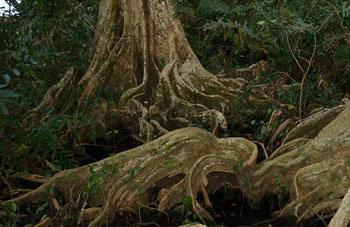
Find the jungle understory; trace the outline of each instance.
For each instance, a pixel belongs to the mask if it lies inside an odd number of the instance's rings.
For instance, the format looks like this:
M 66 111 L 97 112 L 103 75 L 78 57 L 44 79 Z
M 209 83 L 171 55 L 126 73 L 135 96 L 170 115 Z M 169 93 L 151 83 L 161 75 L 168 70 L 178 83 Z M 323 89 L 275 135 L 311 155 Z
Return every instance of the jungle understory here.
M 252 86 L 246 75 L 257 75 L 268 67 L 268 62 L 262 61 L 247 68 L 237 70 L 234 76 L 219 77 L 207 71 L 201 64 L 189 45 L 180 22 L 174 16 L 174 10 L 170 0 L 101 0 L 99 10 L 96 52 L 86 73 L 80 78 L 71 67 L 59 82 L 48 90 L 39 106 L 27 113 L 23 125 L 28 126 L 47 120 L 46 112 L 52 109 L 61 114 L 87 112 L 98 122 L 100 130 L 96 137 L 102 141 L 106 132 L 117 129 L 130 137 L 126 140 L 139 145 L 114 155 L 80 167 L 61 171 L 48 178 L 33 174 L 17 175 L 17 179 L 32 182 L 35 189 L 18 190 L 19 195 L 2 203 L 7 208 L 14 203 L 19 205 L 23 219 L 35 218 L 25 210 L 29 207 L 38 207 L 45 202 L 51 208 L 41 217 L 36 217 L 37 226 L 145 226 L 176 226 L 188 221 L 197 221 L 210 226 L 220 225 L 273 226 L 317 225 L 331 219 L 329 226 L 346 227 L 349 221 L 350 155 L 350 110 L 348 99 L 333 108 L 319 109 L 301 121 L 297 116 L 282 120 L 284 115 L 291 110 L 269 94 L 274 88 L 270 85 Z M 249 132 L 240 131 L 240 137 L 225 137 L 248 115 L 246 109 L 254 109 L 254 118 L 270 118 L 267 128 L 272 133 L 266 145 L 250 140 Z M 104 153 L 104 149 L 97 146 L 92 149 L 83 145 L 74 147 L 81 152 Z M 88 135 L 93 126 L 88 124 L 78 129 L 81 135 Z M 268 116 L 266 110 L 273 105 L 280 107 Z

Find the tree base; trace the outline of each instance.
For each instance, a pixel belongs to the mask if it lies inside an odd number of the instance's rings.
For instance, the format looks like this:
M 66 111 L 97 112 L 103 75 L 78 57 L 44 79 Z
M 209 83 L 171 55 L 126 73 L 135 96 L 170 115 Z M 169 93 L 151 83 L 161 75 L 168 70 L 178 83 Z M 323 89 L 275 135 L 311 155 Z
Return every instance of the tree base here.
M 296 148 L 283 152 L 256 165 L 258 150 L 255 144 L 243 138 L 228 138 L 222 139 L 216 138 L 213 134 L 198 128 L 186 128 L 173 131 L 153 141 L 97 162 L 79 168 L 63 171 L 50 178 L 39 188 L 29 193 L 4 203 L 5 206 L 11 203 L 41 202 L 48 201 L 57 207 L 57 214 L 66 212 L 65 207 L 73 207 L 69 204 L 79 204 L 80 213 L 78 220 L 85 220 L 88 215 L 92 221 L 89 226 L 101 226 L 112 220 L 116 212 L 137 212 L 140 207 L 148 207 L 155 203 L 159 212 L 171 209 L 185 201 L 190 204 L 192 209 L 204 223 L 210 224 L 215 223 L 214 219 L 204 207 L 209 208 L 213 206 L 208 196 L 224 185 L 228 184 L 242 191 L 245 196 L 251 201 L 258 201 L 268 194 L 290 193 L 292 201 L 279 212 L 278 217 L 284 217 L 293 214 L 300 221 L 323 212 L 328 213 L 339 206 L 342 197 L 350 186 L 350 178 L 348 173 L 350 169 L 350 110 L 347 108 L 321 130 L 315 138 L 303 143 L 296 144 Z M 203 204 L 198 203 L 197 197 L 200 193 L 203 197 Z M 63 197 L 68 205 L 60 205 L 56 201 L 62 201 Z M 314 118 L 310 118 L 303 125 L 313 122 Z M 55 199 L 56 195 L 60 195 L 62 198 Z M 285 147 L 290 148 L 290 144 L 286 143 Z

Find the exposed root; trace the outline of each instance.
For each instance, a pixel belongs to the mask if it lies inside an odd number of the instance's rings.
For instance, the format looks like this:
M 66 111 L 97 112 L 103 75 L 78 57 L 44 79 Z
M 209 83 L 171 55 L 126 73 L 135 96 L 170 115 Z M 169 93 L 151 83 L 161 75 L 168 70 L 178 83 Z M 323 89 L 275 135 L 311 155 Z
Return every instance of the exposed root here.
M 232 164 L 241 161 L 243 168 L 250 168 L 255 165 L 258 151 L 256 145 L 243 138 L 236 138 L 218 139 L 210 133 L 197 128 L 187 128 L 173 131 L 158 139 L 141 146 L 89 165 L 74 169 L 63 171 L 53 176 L 37 189 L 23 196 L 7 201 L 2 205 L 7 205 L 12 202 L 17 203 L 40 202 L 49 201 L 56 195 L 63 196 L 66 201 L 79 201 L 80 194 L 85 191 L 88 196 L 82 206 L 80 222 L 89 216 L 93 219 L 89 226 L 100 226 L 111 221 L 117 211 L 137 211 L 139 205 L 146 206 L 157 201 L 159 211 L 168 210 L 182 203 L 183 199 L 189 196 L 192 198 L 192 208 L 203 222 L 214 223 L 214 220 L 206 209 L 196 200 L 198 192 L 204 195 L 204 206 L 210 209 L 211 205 L 208 194 L 208 190 L 217 187 L 209 184 L 215 181 L 208 180 L 208 176 L 215 177 L 221 185 L 228 184 L 236 185 L 237 181 L 231 182 L 231 178 L 226 178 L 224 174 L 233 174 Z M 58 206 L 59 213 L 64 213 L 65 206 Z M 95 191 L 91 191 L 93 187 L 99 187 Z M 95 208 L 102 203 L 102 208 Z M 154 195 L 155 190 L 160 193 Z
M 293 140 L 287 143 L 282 146 L 281 146 L 274 151 L 270 157 L 270 159 L 272 159 L 276 158 L 276 157 L 293 150 L 301 146 L 306 144 L 306 143 L 311 140 L 307 138 L 300 138 Z
M 10 204 L 11 203 L 19 203 L 34 202 L 38 203 L 47 201 L 46 194 L 43 188 L 39 187 L 38 189 L 30 191 L 30 192 L 18 197 L 4 202 L 2 205 L 6 206 Z
M 13 189 L 15 190 L 10 190 L 10 195 L 13 197 L 17 197 L 21 195 L 26 194 L 34 190 L 28 189 Z
M 29 111 L 25 115 L 29 120 L 36 115 L 43 115 L 50 110 L 54 109 L 58 109 L 62 112 L 65 112 L 69 106 L 67 102 L 71 97 L 74 88 L 75 72 L 72 66 L 65 74 L 60 81 L 49 89 L 45 94 L 41 103 L 35 108 Z
M 52 221 L 50 217 L 45 217 L 36 225 L 34 226 L 37 227 L 43 227 L 50 226 L 52 225 Z
M 62 197 L 67 204 L 56 204 L 58 216 L 65 213 L 71 203 L 78 203 L 74 208 L 81 213 L 80 222 L 87 216 L 91 217 L 90 226 L 100 226 L 112 221 L 116 211 L 137 211 L 139 207 L 157 203 L 160 211 L 171 209 L 190 195 L 192 201 L 192 208 L 203 222 L 213 223 L 213 219 L 207 209 L 211 207 L 208 194 L 220 186 L 227 183 L 239 188 L 251 200 L 259 200 L 268 193 L 275 194 L 287 191 L 291 193 L 291 201 L 278 215 L 283 216 L 294 213 L 300 220 L 310 215 L 313 210 L 322 211 L 322 205 L 325 210 L 334 205 L 328 201 L 341 198 L 350 186 L 349 172 L 350 166 L 350 110 L 343 105 L 320 112 L 299 123 L 284 139 L 281 147 L 263 162 L 256 164 L 258 150 L 255 144 L 243 138 L 218 139 L 211 133 L 195 128 L 175 129 L 195 125 L 200 125 L 216 134 L 219 130 L 225 131 L 228 123 L 225 117 L 239 112 L 238 108 L 247 108 L 258 105 L 264 107 L 273 101 L 260 89 L 244 89 L 249 83 L 243 79 L 219 78 L 204 69 L 188 44 L 180 22 L 174 18 L 174 10 L 169 0 L 158 1 L 134 0 L 101 0 L 98 20 L 96 53 L 86 74 L 77 83 L 74 78 L 74 70 L 70 69 L 58 84 L 49 89 L 38 107 L 27 113 L 28 117 L 41 115 L 51 109 L 65 112 L 69 109 L 73 112 L 85 111 L 91 113 L 105 131 L 119 124 L 134 129 L 140 141 L 151 142 L 89 165 L 60 172 L 47 180 L 37 189 L 4 203 L 53 202 L 52 197 Z M 245 70 L 237 71 L 242 77 L 246 73 L 256 74 L 268 67 L 267 62 L 261 62 Z M 294 124 L 289 121 L 279 127 L 270 142 L 271 146 L 275 146 L 281 132 L 285 132 Z M 199 193 L 203 194 L 204 205 L 196 199 Z M 86 196 L 81 204 L 80 197 L 83 191 Z M 55 222 L 59 221 L 52 217 L 49 221 Z M 271 122 L 278 117 L 276 113 Z M 241 94 L 246 94 L 243 101 Z M 71 106 L 75 101 L 78 106 Z M 72 96 L 74 88 L 76 97 Z
M 47 178 L 36 174 L 30 174 L 16 173 L 16 174 L 9 176 L 12 178 L 16 178 L 31 182 L 37 183 L 41 183 L 41 184 L 46 182 L 47 180 Z
M 338 209 L 341 203 L 342 199 L 334 199 L 334 200 L 322 202 L 315 204 L 312 209 L 310 209 L 308 213 L 307 211 L 303 217 L 305 219 L 311 218 L 315 216 L 315 214 L 320 214 L 325 218 L 329 217 L 328 216 L 332 217 L 334 212 Z
M 89 68 L 83 77 L 78 82 L 73 80 L 73 69 L 69 70 L 62 80 L 48 91 L 40 105 L 27 114 L 31 115 L 35 113 L 39 116 L 50 108 L 62 112 L 69 109 L 74 112 L 86 111 L 91 114 L 93 118 L 97 118 L 103 131 L 101 136 L 111 128 L 119 127 L 130 128 L 138 133 L 135 137 L 147 142 L 155 139 L 171 130 L 191 126 L 200 126 L 217 134 L 221 131 L 225 132 L 228 123 L 225 116 L 235 114 L 239 111 L 237 103 L 241 103 L 245 106 L 265 106 L 270 102 L 268 98 L 263 92 L 256 89 L 250 89 L 244 100 L 240 100 L 245 92 L 243 88 L 248 86 L 248 82 L 241 78 L 219 78 L 204 69 L 189 45 L 179 21 L 173 17 L 175 12 L 170 1 L 151 1 L 147 2 L 132 0 L 128 1 L 118 0 L 102 0 L 100 4 L 100 8 L 97 31 L 97 45 L 95 54 Z M 236 71 L 239 75 L 251 74 L 256 75 L 268 67 L 267 61 L 262 61 L 247 68 Z M 125 114 L 112 118 L 108 117 L 122 110 Z M 75 88 L 76 97 L 70 97 L 73 88 Z M 70 106 L 65 102 L 75 102 L 78 106 Z M 81 132 L 89 131 L 88 124 Z
M 291 119 L 287 119 L 281 124 L 273 134 L 270 139 L 268 145 L 269 143 L 269 147 L 271 151 L 272 150 L 276 147 L 278 139 L 284 136 L 283 134 L 287 132 L 296 126 L 294 121 Z
M 89 208 L 85 210 L 84 211 L 82 214 L 82 222 L 89 223 L 90 223 L 99 216 L 102 212 L 102 208 L 95 207 L 93 208 Z
M 329 225 L 327 226 L 332 227 L 347 227 L 350 221 L 350 189 L 349 189 L 346 194 L 342 201 L 338 210 L 334 217 L 332 219 Z
M 152 204 L 158 204 L 157 210 L 163 211 L 173 208 L 189 196 L 192 200 L 192 208 L 202 222 L 212 225 L 215 221 L 208 210 L 212 205 L 208 195 L 226 183 L 242 190 L 245 195 L 252 200 L 260 200 L 265 194 L 270 193 L 276 194 L 285 191 L 291 192 L 291 201 L 279 212 L 278 217 L 294 214 L 300 221 L 313 215 L 320 214 L 329 214 L 339 206 L 339 199 L 343 197 L 350 186 L 350 178 L 348 174 L 350 170 L 350 109 L 346 109 L 330 123 L 323 128 L 314 139 L 299 138 L 287 143 L 277 150 L 267 159 L 261 163 L 257 164 L 258 150 L 255 144 L 243 138 L 232 138 L 218 139 L 213 134 L 197 128 L 187 128 L 173 131 L 151 142 L 92 164 L 75 169 L 63 171 L 53 176 L 37 189 L 17 198 L 7 201 L 4 205 L 14 202 L 18 203 L 52 201 L 55 196 L 59 195 L 64 197 L 66 201 L 76 201 L 81 204 L 79 222 L 86 222 L 87 216 L 90 216 L 90 226 L 100 226 L 113 220 L 115 213 L 119 211 L 136 212 L 142 207 Z M 61 206 L 56 204 L 58 212 L 62 214 L 68 205 Z M 197 199 L 198 194 L 202 194 L 204 200 L 202 205 Z M 82 191 L 87 194 L 83 202 L 79 202 Z
M 327 125 L 333 120 L 345 109 L 345 105 L 341 105 L 330 109 L 324 109 L 310 116 L 299 123 L 294 129 L 289 132 L 287 136 L 283 139 L 282 145 L 294 139 L 302 137 L 307 138 L 313 138 Z
M 329 212 L 329 208 L 326 205 L 334 207 L 332 200 L 343 197 L 350 184 L 350 179 L 347 173 L 350 169 L 350 142 L 348 139 L 350 135 L 349 109 L 345 109 L 342 113 L 338 114 L 336 118 L 319 132 L 315 139 L 309 140 L 302 138 L 289 142 L 277 150 L 269 159 L 262 163 L 252 170 L 251 178 L 252 184 L 256 190 L 251 188 L 247 189 L 246 194 L 252 193 L 251 197 L 258 200 L 262 197 L 261 191 L 273 193 L 278 193 L 286 189 L 291 192 L 292 201 L 280 212 L 279 216 L 287 216 L 292 213 L 301 220 L 309 217 L 314 210 Z M 270 186 L 275 184 L 275 188 Z M 278 177 L 278 181 L 274 180 Z

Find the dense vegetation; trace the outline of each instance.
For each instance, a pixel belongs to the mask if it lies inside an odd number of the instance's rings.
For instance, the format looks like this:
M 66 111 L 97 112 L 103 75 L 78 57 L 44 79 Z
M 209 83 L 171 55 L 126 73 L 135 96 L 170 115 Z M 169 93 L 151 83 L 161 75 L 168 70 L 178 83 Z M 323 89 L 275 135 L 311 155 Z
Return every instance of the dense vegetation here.
M 302 103 L 303 107 L 318 104 L 330 104 L 333 94 L 346 93 L 349 88 L 349 68 L 348 64 L 349 58 L 349 4 L 345 1 L 309 1 L 305 2 L 296 0 L 292 1 L 225 1 L 221 0 L 207 1 L 185 1 L 177 0 L 178 11 L 190 42 L 203 64 L 210 70 L 217 73 L 230 74 L 237 68 L 250 65 L 260 60 L 268 60 L 272 68 L 268 75 L 260 75 L 258 79 L 260 83 L 274 82 L 278 84 L 299 84 L 306 75 L 305 88 L 306 94 Z M 297 86 L 293 94 L 277 94 L 285 103 L 298 106 L 298 94 L 301 90 Z M 309 59 L 313 60 L 309 65 Z
M 95 138 L 99 131 L 97 120 L 89 117 L 88 113 L 48 114 L 47 118 L 33 126 L 23 121 L 23 114 L 38 105 L 47 89 L 57 82 L 71 66 L 77 69 L 77 74 L 81 77 L 88 68 L 95 46 L 95 27 L 98 10 L 97 1 L 22 0 L 11 14 L 0 18 L 0 50 L 0 100 L 0 157 L 2 161 L 0 176 L 2 193 L 0 200 L 4 200 L 10 196 L 11 185 L 15 183 L 20 184 L 24 182 L 13 182 L 10 176 L 16 173 L 39 173 L 48 177 L 59 170 L 73 167 L 100 159 L 134 146 L 139 143 L 127 137 L 128 132 L 121 129 L 109 131 L 104 137 Z M 177 16 L 180 18 L 191 46 L 205 68 L 221 77 L 235 77 L 239 68 L 246 67 L 262 60 L 268 61 L 269 65 L 265 70 L 256 75 L 245 75 L 251 86 L 270 85 L 269 94 L 290 110 L 280 122 L 290 117 L 299 119 L 308 115 L 316 108 L 333 106 L 339 103 L 342 98 L 350 95 L 350 2 L 338 0 L 259 0 L 240 1 L 222 0 L 174 0 Z M 278 108 L 277 104 L 257 116 L 262 110 L 250 109 L 240 116 L 240 122 L 230 127 L 228 132 L 219 136 L 225 137 L 235 135 L 245 136 L 261 143 L 268 142 L 272 133 L 267 126 L 271 112 Z M 79 129 L 88 124 L 96 126 L 83 139 Z M 21 225 L 19 220 L 7 220 L 7 226 Z M 96 147 L 103 147 L 104 153 L 94 153 Z M 88 144 L 88 148 L 83 151 L 79 148 L 82 143 Z M 36 207 L 35 213 L 43 212 L 45 207 Z M 13 211 L 20 209 L 13 204 Z

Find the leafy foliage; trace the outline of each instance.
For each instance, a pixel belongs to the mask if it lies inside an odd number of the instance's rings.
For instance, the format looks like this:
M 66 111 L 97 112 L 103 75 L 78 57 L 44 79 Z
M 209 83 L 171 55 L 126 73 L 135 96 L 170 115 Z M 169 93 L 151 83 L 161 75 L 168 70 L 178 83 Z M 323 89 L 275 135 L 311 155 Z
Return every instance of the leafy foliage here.
M 313 0 L 305 2 L 300 0 L 284 1 L 265 0 L 261 1 L 253 0 L 248 1 L 208 0 L 174 0 L 176 9 L 186 31 L 191 45 L 205 67 L 214 72 L 229 75 L 233 73 L 235 68 L 251 65 L 260 60 L 268 60 L 275 72 L 269 72 L 268 77 L 262 76 L 260 83 L 280 83 L 282 75 L 289 75 L 284 83 L 290 84 L 301 82 L 304 74 L 300 68 L 306 69 L 309 60 L 313 54 L 314 44 L 314 38 L 316 37 L 316 49 L 309 73 L 313 75 L 305 94 L 305 100 L 304 105 L 309 102 L 328 104 L 335 103 L 324 103 L 331 96 L 339 92 L 349 91 L 349 61 L 350 51 L 348 47 L 350 42 L 349 23 L 349 1 L 332 0 L 328 1 L 319 1 Z M 285 94 L 295 97 L 286 104 L 298 105 L 298 91 L 294 94 Z M 317 92 L 324 95 L 314 96 L 312 89 L 319 89 L 321 82 L 323 91 Z M 272 75 L 279 71 L 278 76 Z
M 9 115 L 9 112 L 5 104 L 6 102 L 10 102 L 12 101 L 8 98 L 14 98 L 19 97 L 19 94 L 16 93 L 10 90 L 0 89 L 0 109 L 3 114 L 8 115 Z
M 53 84 L 60 80 L 58 76 L 63 74 L 69 67 L 74 66 L 78 71 L 80 75 L 83 73 L 88 65 L 90 57 L 93 52 L 93 45 L 89 45 L 92 41 L 95 30 L 94 27 L 97 11 L 97 2 L 92 0 L 86 1 L 61 1 L 23 0 L 20 5 L 16 10 L 17 13 L 9 17 L 0 24 L 0 32 L 6 35 L 2 42 L 0 50 L 0 61 L 5 63 L 0 68 L 0 74 L 7 74 L 13 77 L 13 82 L 18 90 L 24 93 L 20 106 L 26 109 L 31 108 L 37 105 L 46 90 Z
M 63 144 L 61 136 L 77 136 L 75 141 L 79 140 L 77 130 L 81 124 L 85 124 L 89 121 L 86 117 L 83 122 L 79 116 L 54 116 L 36 126 L 24 130 L 22 119 L 22 114 L 34 107 L 39 103 L 47 89 L 59 80 L 69 67 L 73 66 L 78 71 L 78 75 L 83 75 L 88 65 L 94 49 L 93 41 L 98 7 L 98 2 L 93 0 L 83 1 L 70 0 L 66 1 L 22 0 L 18 7 L 7 13 L 7 17 L 0 17 L 0 62 L 4 63 L 0 65 L 0 149 L 3 160 L 7 160 L 3 166 L 2 171 L 21 171 L 29 169 L 34 170 L 34 166 L 42 166 L 44 159 L 59 167 L 66 168 L 73 167 L 76 162 L 71 144 Z M 33 160 L 27 163 L 23 160 Z M 5 116 L 9 111 L 11 115 Z M 95 132 L 91 131 L 91 135 Z
M 7 103 L 11 102 L 10 98 L 15 98 L 19 97 L 19 94 L 10 90 L 3 89 L 5 88 L 10 84 L 11 78 L 8 74 L 4 74 L 3 77 L 3 81 L 4 82 L 0 83 L 0 110 L 2 114 L 9 115 L 9 112 L 5 103 Z

